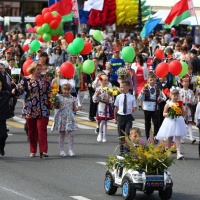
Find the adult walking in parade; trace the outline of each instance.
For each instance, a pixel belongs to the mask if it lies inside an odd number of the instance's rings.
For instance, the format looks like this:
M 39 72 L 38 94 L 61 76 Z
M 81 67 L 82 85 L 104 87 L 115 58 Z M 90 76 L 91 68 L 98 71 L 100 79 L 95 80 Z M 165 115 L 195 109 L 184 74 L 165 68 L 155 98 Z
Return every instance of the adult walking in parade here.
M 47 135 L 47 127 L 49 119 L 50 112 L 49 107 L 49 100 L 48 100 L 51 95 L 51 86 L 50 82 L 46 76 L 41 74 L 42 70 L 42 65 L 38 62 L 34 62 L 27 68 L 27 72 L 31 75 L 24 77 L 21 81 L 20 94 L 23 94 L 23 92 L 26 92 L 22 114 L 23 118 L 25 118 L 27 123 L 28 129 L 28 135 L 30 143 L 30 157 L 35 157 L 37 150 L 37 140 L 39 140 L 40 158 L 44 157 L 48 157 L 47 150 L 48 152 Z M 17 93 L 14 89 L 13 94 Z
M 9 103 L 8 104 L 10 96 L 11 88 L 7 83 L 5 78 L 4 77 L 0 71 L 0 153 L 3 157 L 5 153 L 4 149 L 5 147 L 5 143 L 8 136 L 7 133 L 6 123 L 6 119 L 10 118 Z

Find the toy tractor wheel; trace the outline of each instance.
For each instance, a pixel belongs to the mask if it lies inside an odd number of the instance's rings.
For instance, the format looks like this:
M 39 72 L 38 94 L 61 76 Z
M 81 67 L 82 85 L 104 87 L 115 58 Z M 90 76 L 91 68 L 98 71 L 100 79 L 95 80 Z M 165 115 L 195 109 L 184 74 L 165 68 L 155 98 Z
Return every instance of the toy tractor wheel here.
M 134 185 L 133 183 L 129 177 L 124 177 L 122 184 L 122 195 L 125 200 L 133 200 L 135 198 L 136 194 L 136 188 L 135 190 Z
M 154 192 L 154 190 L 146 190 L 145 189 L 144 194 L 149 195 L 153 194 Z
M 117 189 L 117 187 L 112 184 L 114 184 L 114 180 L 111 174 L 106 174 L 106 176 L 104 182 L 104 186 L 105 190 L 108 195 L 114 195 L 116 193 Z
M 160 199 L 165 200 L 169 200 L 171 198 L 172 194 L 172 187 L 168 187 L 168 189 L 167 187 L 165 191 L 161 190 L 159 190 L 159 195 Z

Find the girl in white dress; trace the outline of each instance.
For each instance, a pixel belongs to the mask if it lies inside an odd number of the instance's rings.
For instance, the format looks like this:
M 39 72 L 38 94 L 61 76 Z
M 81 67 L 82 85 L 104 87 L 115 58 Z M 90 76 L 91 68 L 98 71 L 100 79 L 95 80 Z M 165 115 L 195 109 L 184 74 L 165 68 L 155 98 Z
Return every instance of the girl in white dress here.
M 95 93 L 93 96 L 93 102 L 98 104 L 96 119 L 102 121 L 100 122 L 99 133 L 96 140 L 99 142 L 106 142 L 107 126 L 107 120 L 111 120 L 114 119 L 114 113 L 111 105 L 114 101 L 114 99 L 113 95 L 111 91 L 113 90 L 108 87 L 108 76 L 104 75 L 101 75 L 99 79 L 101 83 L 101 87 L 96 88 Z M 102 130 L 103 132 L 103 138 L 102 135 Z
M 163 115 L 165 118 L 162 124 L 156 137 L 157 140 L 164 140 L 168 139 L 168 149 L 172 148 L 171 147 L 173 137 L 176 143 L 177 151 L 177 159 L 182 159 L 183 157 L 183 155 L 181 155 L 181 139 L 187 137 L 187 132 L 184 119 L 183 116 L 185 115 L 185 111 L 184 110 L 181 106 L 182 102 L 178 102 L 179 96 L 179 90 L 172 88 L 170 92 L 171 100 L 172 101 L 168 101 L 164 108 Z M 178 104 L 181 109 L 182 109 L 182 115 L 176 116 L 178 117 L 173 119 L 167 115 L 170 109 L 172 109 L 173 106 L 177 106 Z

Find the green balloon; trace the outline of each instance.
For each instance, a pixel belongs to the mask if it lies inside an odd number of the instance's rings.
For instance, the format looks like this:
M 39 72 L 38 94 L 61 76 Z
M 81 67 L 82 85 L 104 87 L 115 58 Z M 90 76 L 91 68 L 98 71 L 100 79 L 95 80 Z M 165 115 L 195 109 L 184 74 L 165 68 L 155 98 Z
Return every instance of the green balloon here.
M 64 31 L 65 30 L 59 29 L 59 34 L 57 35 L 62 36 L 65 34 Z
M 34 53 L 33 50 L 29 49 L 28 52 L 28 54 L 33 54 Z
M 84 47 L 84 42 L 82 38 L 76 38 L 75 40 L 74 38 L 73 45 L 75 49 L 78 53 L 82 51 Z
M 123 59 L 127 62 L 132 62 L 135 57 L 135 50 L 131 47 L 128 46 L 128 47 L 123 48 L 123 49 L 121 53 Z
M 34 52 L 38 51 L 40 47 L 40 42 L 37 40 L 33 40 L 30 45 L 31 50 Z
M 95 68 L 94 62 L 90 60 L 86 60 L 85 62 L 84 60 L 83 67 L 83 71 L 88 74 L 92 74 Z
M 101 41 L 103 36 L 102 35 L 101 31 L 97 30 L 96 29 L 93 33 L 93 37 L 96 41 L 100 42 Z
M 43 35 L 43 39 L 46 43 L 47 42 L 51 40 L 51 35 L 48 33 L 44 33 Z
M 62 23 L 60 23 L 58 27 L 60 29 L 62 29 Z
M 177 76 L 180 77 L 182 77 L 186 74 L 188 70 L 188 66 L 187 63 L 186 63 L 182 61 L 181 60 L 182 69 L 181 73 Z
M 48 23 L 44 23 L 42 26 L 42 30 L 44 33 L 48 33 L 50 30 L 51 29 L 49 24 Z
M 26 24 L 26 28 L 27 28 L 32 25 L 30 24 Z
M 71 55 L 75 55 L 78 54 L 78 53 L 74 47 L 73 43 L 70 43 L 68 46 L 67 51 L 68 49 L 68 51 Z
M 42 29 L 42 26 L 41 26 L 37 28 L 37 32 L 39 35 L 43 35 L 44 33 Z
M 59 13 L 56 11 L 54 11 L 50 13 L 53 15 L 53 16 Z
M 52 29 L 50 30 L 50 34 L 53 36 L 55 36 L 59 34 L 59 29 L 57 27 L 56 29 Z

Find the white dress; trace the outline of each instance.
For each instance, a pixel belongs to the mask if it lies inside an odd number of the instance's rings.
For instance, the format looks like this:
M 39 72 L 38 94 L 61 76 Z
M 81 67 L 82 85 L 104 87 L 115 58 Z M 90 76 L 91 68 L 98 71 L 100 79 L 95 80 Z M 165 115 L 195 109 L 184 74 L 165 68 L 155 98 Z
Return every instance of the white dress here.
M 187 137 L 187 132 L 185 122 L 183 117 L 181 116 L 174 119 L 173 119 L 170 117 L 166 117 L 163 122 L 157 134 L 156 139 L 159 140 L 163 140 L 168 139 L 168 137 L 182 136 L 180 137 L 183 138 Z M 169 102 L 169 107 L 171 107 L 171 105 L 175 105 L 175 103 Z

